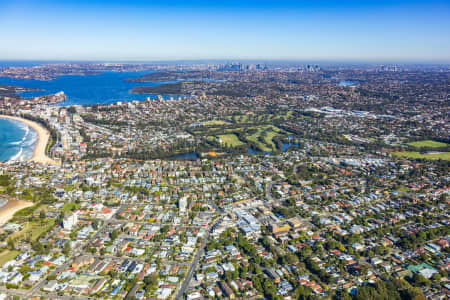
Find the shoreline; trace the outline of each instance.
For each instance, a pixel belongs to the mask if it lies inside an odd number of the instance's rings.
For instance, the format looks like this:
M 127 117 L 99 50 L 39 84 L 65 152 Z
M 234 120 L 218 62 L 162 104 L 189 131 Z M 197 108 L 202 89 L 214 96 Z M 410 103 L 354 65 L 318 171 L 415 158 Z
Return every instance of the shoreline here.
M 59 165 L 56 161 L 50 158 L 46 154 L 46 148 L 50 135 L 49 131 L 41 125 L 35 122 L 16 116 L 0 115 L 0 118 L 14 120 L 25 124 L 34 130 L 37 134 L 37 140 L 33 150 L 33 156 L 27 161 L 31 161 L 39 163 L 48 164 Z
M 34 203 L 9 197 L 1 196 L 1 197 L 7 201 L 4 205 L 0 207 L 0 226 L 5 224 L 13 217 L 16 212 L 20 210 L 34 205 Z

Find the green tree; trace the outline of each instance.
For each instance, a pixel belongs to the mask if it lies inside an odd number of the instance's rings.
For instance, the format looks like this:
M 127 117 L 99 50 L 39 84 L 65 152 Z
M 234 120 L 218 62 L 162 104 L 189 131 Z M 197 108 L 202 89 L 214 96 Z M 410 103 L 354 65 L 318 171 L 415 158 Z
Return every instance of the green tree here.
M 420 274 L 416 273 L 413 277 L 413 284 L 417 286 L 429 286 L 431 284 L 430 280 L 426 279 L 425 277 Z
M 64 255 L 66 255 L 66 257 L 69 253 L 71 249 L 70 245 L 70 241 L 69 243 L 68 241 L 64 243 L 63 250 Z
M 15 249 L 15 245 L 13 239 L 9 238 L 7 241 L 7 246 L 10 250 L 14 250 Z
M 435 281 L 440 281 L 441 279 L 441 275 L 439 273 L 435 273 L 434 275 L 433 273 L 432 280 Z
M 111 232 L 111 240 L 114 241 L 119 235 L 118 231 L 115 229 Z

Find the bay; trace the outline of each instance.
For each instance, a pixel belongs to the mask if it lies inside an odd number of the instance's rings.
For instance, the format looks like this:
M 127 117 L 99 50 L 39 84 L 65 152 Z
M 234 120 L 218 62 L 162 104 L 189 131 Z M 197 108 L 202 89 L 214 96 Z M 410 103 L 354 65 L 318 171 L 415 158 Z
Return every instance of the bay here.
M 66 94 L 67 100 L 58 104 L 63 106 L 76 105 L 83 105 L 106 104 L 136 100 L 142 101 L 148 98 L 155 99 L 158 95 L 146 94 L 131 94 L 130 90 L 138 86 L 154 86 L 166 83 L 173 83 L 177 81 L 149 82 L 149 83 L 124 81 L 128 78 L 136 78 L 154 71 L 124 72 L 104 71 L 97 75 L 67 75 L 61 76 L 53 80 L 44 81 L 25 79 L 17 79 L 5 77 L 0 77 L 0 84 L 13 85 L 28 88 L 42 89 L 42 91 L 31 91 L 19 93 L 24 98 L 28 98 L 56 93 L 62 91 Z M 168 99 L 172 96 L 163 96 L 164 99 Z

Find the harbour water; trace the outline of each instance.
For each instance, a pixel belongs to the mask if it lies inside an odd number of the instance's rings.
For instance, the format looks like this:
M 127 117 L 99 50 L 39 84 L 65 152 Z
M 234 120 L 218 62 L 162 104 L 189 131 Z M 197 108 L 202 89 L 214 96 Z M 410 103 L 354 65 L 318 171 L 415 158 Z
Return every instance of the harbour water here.
M 125 79 L 132 78 L 136 78 L 153 71 L 124 72 L 102 71 L 103 73 L 96 75 L 67 75 L 61 76 L 53 80 L 44 81 L 24 79 L 17 79 L 5 77 L 0 77 L 0 84 L 20 86 L 26 88 L 41 89 L 38 91 L 29 91 L 20 93 L 21 97 L 28 98 L 52 94 L 62 91 L 66 94 L 67 100 L 58 104 L 63 106 L 76 105 L 110 104 L 121 101 L 144 100 L 148 97 L 154 99 L 158 95 L 144 94 L 136 94 L 130 93 L 130 90 L 138 86 L 154 86 L 166 83 L 173 83 L 176 81 L 152 82 L 145 83 L 125 81 Z M 166 100 L 170 96 L 163 96 Z

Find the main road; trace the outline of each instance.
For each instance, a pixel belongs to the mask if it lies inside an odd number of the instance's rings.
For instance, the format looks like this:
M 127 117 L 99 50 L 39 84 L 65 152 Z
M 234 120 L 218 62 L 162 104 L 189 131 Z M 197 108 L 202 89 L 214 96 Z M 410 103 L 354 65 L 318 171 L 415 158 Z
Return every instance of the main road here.
M 198 249 L 188 271 L 180 288 L 177 292 L 175 298 L 175 300 L 182 299 L 183 296 L 187 289 L 196 269 L 199 262 L 204 253 L 204 250 L 208 241 L 209 241 L 210 234 L 212 229 L 222 218 L 218 218 L 214 223 L 214 224 L 209 226 L 207 232 L 207 233 L 203 241 L 202 241 L 200 249 Z

